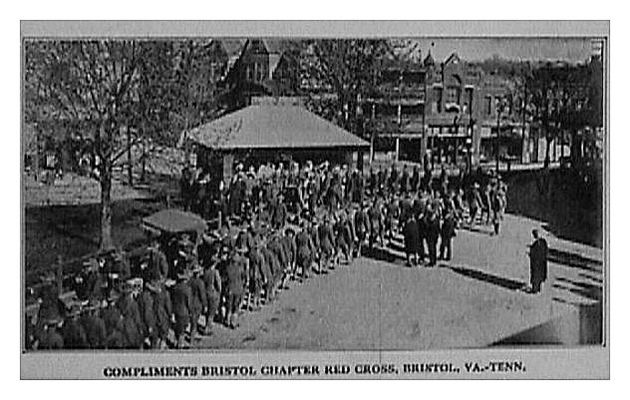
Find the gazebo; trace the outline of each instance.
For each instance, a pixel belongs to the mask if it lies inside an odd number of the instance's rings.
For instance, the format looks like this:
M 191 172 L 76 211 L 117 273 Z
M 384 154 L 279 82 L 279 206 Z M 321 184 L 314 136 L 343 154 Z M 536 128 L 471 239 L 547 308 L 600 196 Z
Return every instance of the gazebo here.
M 310 160 L 314 162 L 329 161 L 333 163 L 341 163 L 352 164 L 355 154 L 359 164 L 362 157 L 361 152 L 369 148 L 369 143 L 336 125 L 298 105 L 275 104 L 252 105 L 195 128 L 188 132 L 188 139 L 197 146 L 197 165 L 212 171 L 218 168 L 222 170 L 224 179 L 231 177 L 233 164 L 238 161 L 250 164 L 256 164 L 268 161 L 295 160 L 299 162 Z

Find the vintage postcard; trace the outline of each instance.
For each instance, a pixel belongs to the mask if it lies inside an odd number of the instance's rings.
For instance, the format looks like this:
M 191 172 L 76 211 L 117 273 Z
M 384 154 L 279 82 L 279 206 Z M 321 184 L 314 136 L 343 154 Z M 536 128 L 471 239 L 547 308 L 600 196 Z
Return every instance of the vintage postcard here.
M 608 21 L 364 21 L 218 22 L 23 21 L 21 25 L 21 149 L 22 153 L 21 378 L 28 379 L 603 379 L 609 378 L 608 150 L 609 25 Z

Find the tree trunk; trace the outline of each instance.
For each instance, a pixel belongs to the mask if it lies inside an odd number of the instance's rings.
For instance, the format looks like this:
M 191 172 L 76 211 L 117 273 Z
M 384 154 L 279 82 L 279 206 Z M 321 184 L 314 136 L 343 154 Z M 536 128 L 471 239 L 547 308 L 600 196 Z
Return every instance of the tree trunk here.
M 100 249 L 103 250 L 111 247 L 113 244 L 111 232 L 112 215 L 111 184 L 112 167 L 110 159 L 104 158 L 101 165 L 101 175 L 100 179 L 101 193 L 100 216 L 101 228 Z
M 550 154 L 552 138 L 551 139 L 548 135 L 546 138 L 546 146 L 544 163 L 544 167 L 545 169 L 549 167 L 550 161 Z
M 128 182 L 129 186 L 133 186 L 133 177 L 132 158 L 131 131 L 130 126 L 126 126 L 127 132 L 127 162 Z

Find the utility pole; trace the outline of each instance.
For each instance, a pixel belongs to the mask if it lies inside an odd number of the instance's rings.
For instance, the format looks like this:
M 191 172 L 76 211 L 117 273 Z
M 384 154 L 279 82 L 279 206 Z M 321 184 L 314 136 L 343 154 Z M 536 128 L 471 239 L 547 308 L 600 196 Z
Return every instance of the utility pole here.
M 521 164 L 525 163 L 525 154 L 529 152 L 529 135 L 527 142 L 525 139 L 526 129 L 525 124 L 526 126 L 526 119 L 527 97 L 527 82 L 524 85 L 524 96 L 522 102 L 522 128 L 521 135 L 522 133 L 521 142 Z M 529 159 L 529 155 L 527 158 Z
M 496 154 L 495 152 L 496 160 L 496 171 L 497 175 L 499 173 L 500 151 L 500 126 L 501 104 L 501 100 L 498 100 L 496 109 L 497 111 L 497 133 L 495 141 L 496 145 Z

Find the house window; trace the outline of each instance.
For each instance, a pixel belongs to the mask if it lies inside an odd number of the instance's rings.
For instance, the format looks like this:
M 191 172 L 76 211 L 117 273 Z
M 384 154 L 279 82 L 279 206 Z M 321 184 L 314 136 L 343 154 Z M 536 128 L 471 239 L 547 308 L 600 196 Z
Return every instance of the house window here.
M 465 89 L 466 95 L 466 101 L 470 110 L 472 110 L 473 104 L 473 89 L 471 88 L 467 88 Z
M 262 64 L 261 63 L 257 63 L 255 64 L 256 72 L 256 81 L 259 82 L 263 81 L 264 79 L 264 69 Z
M 486 115 L 488 115 L 492 114 L 492 96 L 486 96 L 485 99 L 485 111 Z
M 434 88 L 434 92 L 435 104 L 436 104 L 435 108 L 438 113 L 442 112 L 443 92 L 442 88 Z
M 455 86 L 451 86 L 447 88 L 447 95 L 446 102 L 448 103 L 452 103 L 459 104 L 460 100 L 460 88 Z

